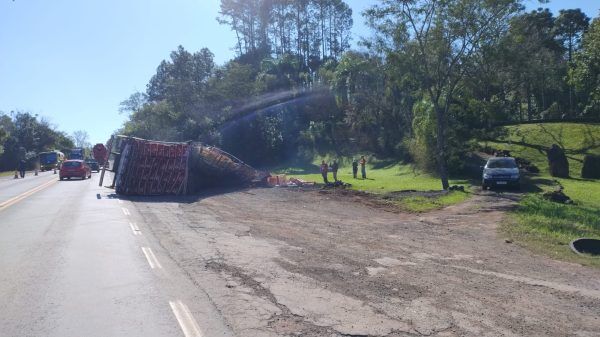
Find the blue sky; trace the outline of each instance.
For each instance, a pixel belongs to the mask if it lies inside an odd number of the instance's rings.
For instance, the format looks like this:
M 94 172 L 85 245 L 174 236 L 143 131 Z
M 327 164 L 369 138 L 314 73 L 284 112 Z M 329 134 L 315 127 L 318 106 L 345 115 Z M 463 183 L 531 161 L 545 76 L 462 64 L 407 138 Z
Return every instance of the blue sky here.
M 234 36 L 228 27 L 220 25 L 215 20 L 218 14 L 219 0 L 9 0 L 0 0 L 0 111 L 22 110 L 31 112 L 47 119 L 61 130 L 71 133 L 76 130 L 87 130 L 92 143 L 105 142 L 112 132 L 121 126 L 126 117 L 118 112 L 118 104 L 135 91 L 142 91 L 161 60 L 168 58 L 170 52 L 180 45 L 193 52 L 207 46 L 214 54 L 219 65 L 233 57 Z M 557 12 L 561 8 L 581 8 L 591 17 L 597 17 L 600 0 L 555 0 L 546 6 Z M 364 25 L 360 12 L 378 1 L 374 0 L 345 0 L 354 10 L 355 27 L 353 31 L 356 36 L 369 35 Z M 536 0 L 527 2 L 530 9 L 539 7 Z

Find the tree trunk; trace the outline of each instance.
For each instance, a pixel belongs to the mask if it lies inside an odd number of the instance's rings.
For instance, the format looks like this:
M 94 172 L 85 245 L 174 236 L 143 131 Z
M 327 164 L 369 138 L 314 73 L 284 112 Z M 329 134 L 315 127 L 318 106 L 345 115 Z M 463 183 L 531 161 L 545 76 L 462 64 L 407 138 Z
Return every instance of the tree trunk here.
M 532 118 L 532 106 L 531 108 L 532 103 L 531 100 L 530 85 L 531 84 L 527 83 L 526 94 L 527 92 L 527 110 L 528 120 L 531 120 Z
M 436 112 L 437 124 L 437 131 L 436 144 L 437 150 L 439 173 L 443 189 L 448 191 L 449 185 L 447 167 L 445 148 L 446 144 L 445 131 L 446 127 L 445 122 L 445 115 L 444 110 L 439 107 L 437 103 L 434 106 Z

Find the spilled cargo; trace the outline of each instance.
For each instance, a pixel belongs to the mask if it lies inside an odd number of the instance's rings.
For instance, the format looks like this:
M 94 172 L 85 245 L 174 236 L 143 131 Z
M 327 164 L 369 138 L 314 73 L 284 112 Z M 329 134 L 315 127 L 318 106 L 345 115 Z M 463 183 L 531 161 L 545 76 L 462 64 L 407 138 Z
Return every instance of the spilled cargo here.
M 130 195 L 179 195 L 199 193 L 203 188 L 225 186 L 241 186 L 265 183 L 269 174 L 255 169 L 244 163 L 234 156 L 216 147 L 194 142 L 182 142 L 178 143 L 154 141 L 124 136 L 114 136 L 108 144 L 114 162 L 112 168 L 114 174 L 113 186 L 117 194 Z

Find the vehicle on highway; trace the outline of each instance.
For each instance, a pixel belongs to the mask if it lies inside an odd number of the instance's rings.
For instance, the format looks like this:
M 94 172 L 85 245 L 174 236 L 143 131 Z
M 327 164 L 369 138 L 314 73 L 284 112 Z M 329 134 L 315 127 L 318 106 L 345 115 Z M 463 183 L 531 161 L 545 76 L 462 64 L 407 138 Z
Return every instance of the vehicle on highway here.
M 68 159 L 74 160 L 76 159 L 83 160 L 85 152 L 83 148 L 74 148 L 69 151 Z
M 100 170 L 100 166 L 99 164 L 96 160 L 92 159 L 86 159 L 85 161 L 91 169 L 93 171 L 99 172 Z
M 40 165 L 40 169 L 42 172 L 48 170 L 58 169 L 65 159 L 65 155 L 59 151 L 52 151 L 46 152 L 39 153 L 38 157 Z
M 495 157 L 489 159 L 483 168 L 482 181 L 482 188 L 486 189 L 494 187 L 509 187 L 519 189 L 520 187 L 520 173 L 515 158 L 509 157 Z
M 80 178 L 84 180 L 91 177 L 91 169 L 89 165 L 85 161 L 81 160 L 66 160 L 61 166 L 59 174 L 59 180 L 75 178 Z

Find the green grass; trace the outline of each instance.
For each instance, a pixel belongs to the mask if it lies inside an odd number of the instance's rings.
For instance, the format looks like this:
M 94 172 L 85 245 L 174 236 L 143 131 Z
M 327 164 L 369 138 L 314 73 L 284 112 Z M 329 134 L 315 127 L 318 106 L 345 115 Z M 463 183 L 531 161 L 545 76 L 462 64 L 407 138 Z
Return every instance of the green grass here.
M 445 195 L 437 197 L 426 197 L 420 196 L 400 198 L 397 202 L 398 206 L 402 209 L 411 212 L 425 212 L 446 207 L 466 201 L 470 197 L 470 193 L 466 192 L 454 191 Z
M 597 205 L 591 205 L 587 203 L 575 205 L 564 205 L 544 200 L 540 195 L 530 194 L 521 201 L 518 208 L 512 215 L 513 221 L 508 222 L 502 226 L 502 230 L 506 236 L 528 247 L 536 252 L 548 255 L 553 258 L 600 267 L 600 258 L 594 257 L 581 257 L 570 250 L 569 244 L 574 238 L 587 237 L 600 239 L 600 209 Z
M 545 149 L 551 148 L 552 144 L 556 144 L 564 148 L 569 162 L 571 177 L 580 177 L 583 158 L 585 154 L 600 154 L 600 124 L 554 123 L 549 124 L 529 124 L 505 127 L 504 128 L 508 135 L 497 140 L 483 143 L 496 149 L 503 150 L 510 150 L 513 156 L 525 158 L 531 161 L 540 168 L 541 174 L 548 174 L 548 167 Z
M 0 177 L 11 176 L 15 175 L 14 174 L 14 171 L 6 171 L 4 172 L 0 172 Z
M 440 179 L 429 174 L 421 172 L 408 164 L 377 162 L 371 164 L 367 164 L 367 179 L 361 179 L 360 167 L 357 180 L 353 178 L 351 165 L 340 165 L 338 172 L 338 179 L 344 182 L 352 184 L 352 189 L 366 191 L 374 193 L 382 193 L 406 190 L 427 191 L 442 189 Z M 312 165 L 306 165 L 302 167 L 281 167 L 273 171 L 279 174 L 285 174 L 289 177 L 294 177 L 309 181 L 314 181 L 319 183 L 323 182 L 322 176 L 318 171 L 320 160 L 315 160 Z M 468 183 L 463 180 L 451 180 L 450 184 L 464 185 Z M 333 180 L 331 172 L 328 174 L 329 180 Z
M 519 204 L 519 208 L 510 215 L 512 220 L 502 225 L 501 230 L 505 236 L 537 252 L 559 259 L 600 267 L 600 258 L 584 257 L 574 254 L 568 246 L 571 240 L 581 237 L 600 238 L 600 180 L 579 179 L 584 154 L 600 154 L 600 125 L 591 125 L 567 123 L 535 124 L 506 127 L 509 136 L 497 142 L 487 142 L 488 145 L 498 149 L 509 150 L 513 156 L 521 157 L 531 161 L 540 168 L 541 173 L 529 179 L 535 184 L 529 190 L 542 191 L 552 190 L 558 187 L 557 180 L 564 188 L 564 192 L 576 203 L 572 205 L 564 205 L 544 200 L 539 192 L 527 194 Z M 569 160 L 572 179 L 558 179 L 549 176 L 546 156 L 544 149 L 555 143 L 565 148 Z
M 438 191 L 442 190 L 440 178 L 421 172 L 408 164 L 372 160 L 367 166 L 367 179 L 361 179 L 360 167 L 357 180 L 352 177 L 352 166 L 348 163 L 341 165 L 338 171 L 338 179 L 351 184 L 353 189 L 381 195 L 393 192 L 409 190 L 422 191 Z M 468 198 L 471 194 L 462 192 L 453 192 L 446 195 L 429 197 L 398 197 L 394 202 L 403 210 L 414 212 L 422 212 L 443 207 L 462 202 Z M 294 177 L 308 181 L 323 182 L 322 176 L 318 171 L 321 160 L 325 159 L 329 163 L 329 158 L 316 158 L 313 163 L 299 167 L 281 167 L 273 171 L 279 174 L 285 174 L 289 177 Z M 451 185 L 467 185 L 468 181 L 460 180 L 450 180 Z M 329 180 L 333 180 L 331 172 L 328 174 Z
M 378 169 L 373 169 L 373 167 L 367 167 L 367 179 L 360 178 L 360 169 L 358 173 L 358 179 L 354 179 L 352 175 L 352 167 L 340 167 L 338 174 L 338 179 L 351 184 L 353 189 L 367 191 L 377 193 L 407 190 L 441 190 L 441 183 L 439 179 L 429 175 L 413 171 L 409 165 L 395 165 Z M 310 173 L 308 174 L 287 174 L 291 176 L 309 181 L 324 182 L 320 173 Z M 333 180 L 331 172 L 329 173 L 329 180 Z

